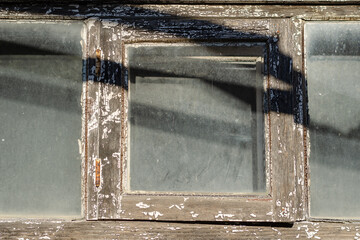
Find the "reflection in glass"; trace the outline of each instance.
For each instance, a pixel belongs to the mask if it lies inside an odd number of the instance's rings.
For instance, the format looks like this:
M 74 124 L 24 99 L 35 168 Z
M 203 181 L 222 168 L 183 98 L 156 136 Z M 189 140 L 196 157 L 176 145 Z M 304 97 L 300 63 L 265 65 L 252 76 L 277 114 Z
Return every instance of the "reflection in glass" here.
M 178 191 L 234 193 L 266 192 L 265 175 L 262 100 L 263 94 L 262 59 L 264 46 L 252 44 L 252 47 L 232 44 L 204 45 L 200 46 L 172 44 L 162 45 L 151 44 L 146 46 L 141 45 L 129 46 L 127 50 L 129 65 L 129 86 L 130 158 L 130 191 L 161 191 L 174 192 Z
M 0 215 L 7 216 L 67 216 L 80 215 L 81 206 L 80 159 L 78 147 L 78 140 L 81 136 L 81 108 L 80 103 L 82 84 L 81 34 L 82 23 L 21 23 L 1 22 L 0 27 L 0 176 Z
M 311 216 L 315 217 L 360 218 L 360 205 L 357 201 L 360 197 L 360 191 L 358 187 L 360 180 L 360 84 L 360 23 L 341 23 L 337 22 L 329 23 L 320 22 L 307 24 L 305 29 L 306 43 L 306 59 L 309 101 L 310 127 L 310 140 L 311 144 L 310 159 L 311 181 L 310 192 Z

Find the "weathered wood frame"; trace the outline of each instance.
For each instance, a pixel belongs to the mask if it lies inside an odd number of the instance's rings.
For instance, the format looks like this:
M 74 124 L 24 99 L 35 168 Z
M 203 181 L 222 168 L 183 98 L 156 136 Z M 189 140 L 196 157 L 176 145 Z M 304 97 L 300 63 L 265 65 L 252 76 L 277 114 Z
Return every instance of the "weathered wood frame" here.
M 299 130 L 302 126 L 294 121 L 292 99 L 293 86 L 291 86 L 293 74 L 292 62 L 296 57 L 294 49 L 290 48 L 289 40 L 298 29 L 294 22 L 287 19 L 227 19 L 214 17 L 207 19 L 188 19 L 178 18 L 174 15 L 163 18 L 135 19 L 130 17 L 124 21 L 116 19 L 101 21 L 90 21 L 88 32 L 97 36 L 88 37 L 89 45 L 90 59 L 95 58 L 96 49 L 100 49 L 104 57 L 102 70 L 97 84 L 89 83 L 88 95 L 94 97 L 89 102 L 99 102 L 97 120 L 98 130 L 89 131 L 88 146 L 88 161 L 89 179 L 87 183 L 87 219 L 144 219 L 194 221 L 229 221 L 292 222 L 298 219 L 304 219 L 305 208 L 300 205 L 304 196 L 304 187 L 298 179 L 304 179 L 304 173 L 299 167 L 303 164 L 296 154 L 303 155 L 302 144 L 304 137 Z M 126 180 L 123 176 L 127 166 L 127 109 L 128 105 L 125 56 L 125 45 L 130 43 L 147 42 L 183 42 L 204 41 L 242 41 L 265 42 L 268 48 L 267 65 L 267 86 L 265 90 L 267 104 L 265 123 L 265 142 L 269 196 L 194 196 L 156 195 L 152 194 L 133 195 L 125 193 L 123 187 Z M 119 81 L 119 79 L 100 80 L 104 76 L 110 76 L 113 70 L 105 65 L 111 63 L 117 64 L 117 69 L 122 68 L 122 79 L 121 87 L 110 83 Z M 95 162 L 99 157 L 102 161 L 100 187 L 95 186 L 94 170 Z M 166 22 L 171 22 L 173 27 L 166 26 Z M 181 29 L 173 26 L 181 25 Z M 108 116 L 112 117 L 110 122 Z
M 278 33 L 280 41 L 286 35 L 294 42 L 282 43 L 288 46 L 288 51 L 292 52 L 291 64 L 293 68 L 292 82 L 293 90 L 292 103 L 299 116 L 305 124 L 295 124 L 296 139 L 289 139 L 286 134 L 282 139 L 291 141 L 299 151 L 294 150 L 295 166 L 288 162 L 287 167 L 294 167 L 294 173 L 296 182 L 295 203 L 291 210 L 296 212 L 294 225 L 265 225 L 260 226 L 244 224 L 237 226 L 231 226 L 200 224 L 147 222 L 107 221 L 75 221 L 71 222 L 47 219 L 27 220 L 0 220 L 0 231 L 1 237 L 21 237 L 38 238 L 42 236 L 61 238 L 98 239 L 127 237 L 156 237 L 165 238 L 188 237 L 243 238 L 248 239 L 252 237 L 267 238 L 316 238 L 323 237 L 340 239 L 347 238 L 357 239 L 360 235 L 360 227 L 357 222 L 344 220 L 336 220 L 342 222 L 329 222 L 323 219 L 314 220 L 308 218 L 307 211 L 308 197 L 306 193 L 308 186 L 307 151 L 309 138 L 306 126 L 306 85 L 302 74 L 304 69 L 303 62 L 303 41 L 302 37 L 304 21 L 313 20 L 360 20 L 360 6 L 358 1 L 333 1 L 288 1 L 283 5 L 249 5 L 224 5 L 146 5 L 106 6 L 98 5 L 96 10 L 92 4 L 69 5 L 51 4 L 46 6 L 37 4 L 5 4 L 0 7 L 0 19 L 6 19 L 69 20 L 73 19 L 84 20 L 88 23 L 88 30 L 87 56 L 88 76 L 84 96 L 87 103 L 84 118 L 87 123 L 97 123 L 99 118 L 100 95 L 96 90 L 109 91 L 109 87 L 115 92 L 118 99 L 122 99 L 121 94 L 124 94 L 119 84 L 118 70 L 120 65 L 113 65 L 116 74 L 110 78 L 117 83 L 105 87 L 94 77 L 92 81 L 90 77 L 96 75 L 95 71 L 90 71 L 96 64 L 96 49 L 101 48 L 101 35 L 106 42 L 106 35 L 110 36 L 113 30 L 120 37 L 122 19 L 137 18 L 153 18 L 166 17 L 170 14 L 185 18 L 196 18 L 200 16 L 205 16 L 209 18 L 242 19 L 252 18 L 259 19 L 272 19 L 279 23 L 289 21 L 290 30 Z M 105 188 L 92 191 L 87 184 L 84 196 L 85 200 L 85 218 L 90 219 L 110 219 L 118 213 L 104 212 L 102 206 L 116 204 L 118 210 L 119 203 L 112 200 L 106 193 Z M 83 141 L 84 149 L 91 147 L 86 153 L 88 157 L 92 156 L 83 168 L 86 183 L 91 183 L 93 177 L 94 165 L 90 165 L 93 158 L 98 157 L 99 149 L 91 143 L 98 140 L 99 132 L 94 130 L 86 133 L 87 139 Z M 120 109 L 123 103 L 119 101 L 107 101 L 103 106 L 109 106 Z M 115 116 L 114 120 L 110 123 L 121 129 L 121 114 Z M 103 56 L 101 67 L 105 70 L 109 54 Z M 116 186 L 112 180 L 116 179 L 116 175 L 108 179 L 107 187 Z M 113 160 L 108 164 L 104 165 L 102 170 L 116 165 L 117 160 Z M 112 142 L 121 142 L 117 134 Z M 121 63 L 121 57 L 117 55 L 117 63 Z M 107 20 L 107 18 L 116 19 L 116 23 Z M 144 8 L 140 13 L 134 9 Z M 293 6 L 293 2 L 303 4 Z M 302 221 L 305 218 L 314 222 Z M 257 3 L 268 3 L 266 0 Z M 103 145 L 108 140 L 102 140 Z M 205 4 L 210 2 L 200 1 Z M 195 233 L 194 228 L 198 229 Z M 118 158 L 117 154 L 113 155 Z

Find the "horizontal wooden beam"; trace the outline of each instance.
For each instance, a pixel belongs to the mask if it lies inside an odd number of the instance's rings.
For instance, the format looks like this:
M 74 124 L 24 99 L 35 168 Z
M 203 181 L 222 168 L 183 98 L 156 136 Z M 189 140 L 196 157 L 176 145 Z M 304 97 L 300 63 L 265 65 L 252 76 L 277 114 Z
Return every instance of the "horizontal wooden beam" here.
M 36 2 L 37 3 L 47 3 L 47 4 L 52 2 L 57 3 L 85 3 L 83 2 L 90 3 L 113 4 L 288 4 L 286 5 L 293 4 L 297 4 L 295 5 L 302 4 L 349 4 L 358 3 L 358 0 L 59 0 L 61 1 L 56 0 L 50 1 L 52 0 L 33 0 L 32 3 Z M 23 0 L 0 0 L 0 3 L 26 3 L 29 1 Z
M 298 222 L 293 225 L 248 225 L 188 223 L 158 222 L 150 221 L 82 221 L 32 220 L 10 221 L 2 220 L 0 223 L 0 238 L 3 239 L 199 239 L 303 239 L 356 239 L 360 238 L 360 223 L 342 223 L 320 222 Z
M 250 5 L 193 5 L 175 4 L 161 5 L 157 4 L 139 5 L 127 5 L 113 4 L 107 5 L 91 3 L 91 1 L 87 4 L 63 4 L 47 4 L 37 3 L 27 4 L 3 3 L 0 7 L 0 19 L 10 19 L 14 20 L 29 19 L 59 20 L 72 19 L 83 19 L 94 18 L 107 19 L 110 21 L 125 19 L 161 18 L 166 19 L 209 19 L 226 18 L 230 19 L 259 18 L 285 18 L 294 17 L 309 20 L 358 20 L 360 17 L 360 6 L 359 1 L 353 5 L 286 5 Z M 5 0 L 0 0 L 1 3 Z

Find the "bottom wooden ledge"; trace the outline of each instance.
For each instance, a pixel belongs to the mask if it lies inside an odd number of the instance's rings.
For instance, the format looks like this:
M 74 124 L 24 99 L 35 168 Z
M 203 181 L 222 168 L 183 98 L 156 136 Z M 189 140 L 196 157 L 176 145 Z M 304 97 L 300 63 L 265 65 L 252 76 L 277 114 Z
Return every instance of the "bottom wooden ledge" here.
M 0 220 L 0 239 L 96 239 L 360 239 L 360 223 L 340 223 L 318 222 L 298 222 L 291 226 L 282 225 L 278 226 L 274 225 L 264 226 L 234 225 L 183 223 L 154 222 L 148 221 L 59 221 L 49 220 L 45 221 L 37 220 L 21 220 L 17 221 Z

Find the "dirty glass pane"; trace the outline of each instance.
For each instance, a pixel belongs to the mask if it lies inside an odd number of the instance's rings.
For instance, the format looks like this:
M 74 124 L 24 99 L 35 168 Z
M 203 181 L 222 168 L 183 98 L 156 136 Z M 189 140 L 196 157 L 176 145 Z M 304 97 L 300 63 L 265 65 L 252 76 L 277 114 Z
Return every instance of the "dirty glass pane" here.
M 81 109 L 80 102 L 82 83 L 81 35 L 82 23 L 38 23 L 0 22 L 0 178 L 0 216 L 65 216 L 80 215 L 81 205 L 80 158 L 78 144 L 81 134 Z
M 264 46 L 255 44 L 246 46 L 232 44 L 196 45 L 135 45 L 127 48 L 129 67 L 129 92 L 130 96 L 129 109 L 130 135 L 130 191 L 164 191 L 173 192 L 177 191 L 198 192 L 240 193 L 266 192 L 265 180 L 263 111 L 262 102 L 263 94 L 262 59 Z
M 359 187 L 360 179 L 360 49 L 360 23 L 343 23 L 338 22 L 328 23 L 320 22 L 306 24 L 305 32 L 306 40 L 306 61 L 309 99 L 310 127 L 310 159 L 311 181 L 310 192 L 311 202 L 311 217 L 360 218 L 360 191 Z

